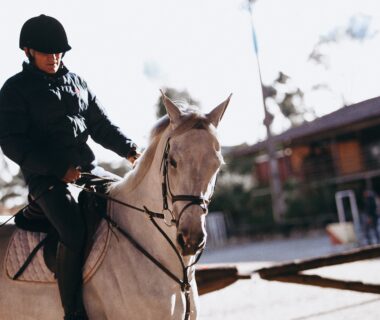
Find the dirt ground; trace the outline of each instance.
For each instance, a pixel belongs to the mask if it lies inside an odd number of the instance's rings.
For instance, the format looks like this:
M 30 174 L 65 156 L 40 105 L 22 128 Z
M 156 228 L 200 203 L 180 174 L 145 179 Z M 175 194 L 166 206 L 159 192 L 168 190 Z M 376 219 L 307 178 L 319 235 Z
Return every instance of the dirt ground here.
M 252 280 L 241 280 L 226 288 L 200 297 L 201 308 L 200 313 L 200 320 L 244 320 L 248 319 L 259 320 L 304 320 L 308 319 L 325 320 L 380 320 L 380 295 L 324 288 L 263 280 L 257 275 L 253 275 Z M 248 245 L 209 252 L 202 263 L 210 264 L 213 260 L 219 264 L 223 264 L 223 254 L 227 265 L 237 265 L 241 272 L 245 273 L 286 260 L 312 257 L 344 250 L 345 248 L 332 247 L 326 237 L 316 237 L 311 239 L 296 239 L 277 242 L 275 241 Z M 312 270 L 307 273 L 321 275 L 327 277 L 376 284 L 380 284 L 380 259 L 373 259 Z M 255 262 L 245 262 L 233 261 L 235 255 L 237 260 L 245 258 L 253 260 L 258 251 L 262 253 Z M 283 252 L 279 259 L 275 259 L 277 250 L 288 248 L 288 254 Z M 266 256 L 273 259 L 265 261 Z M 313 249 L 310 245 L 319 245 Z M 264 247 L 268 252 L 263 251 Z

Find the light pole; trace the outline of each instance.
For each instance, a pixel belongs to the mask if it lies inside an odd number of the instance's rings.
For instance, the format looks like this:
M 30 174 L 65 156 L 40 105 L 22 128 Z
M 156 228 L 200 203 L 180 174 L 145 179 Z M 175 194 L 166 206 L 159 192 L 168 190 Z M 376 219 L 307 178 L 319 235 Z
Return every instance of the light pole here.
M 265 87 L 263 84 L 260 65 L 258 50 L 257 39 L 255 30 L 254 26 L 253 13 L 253 3 L 257 0 L 248 0 L 248 8 L 250 16 L 252 35 L 253 42 L 261 87 L 262 98 L 264 111 L 264 117 L 263 124 L 265 125 L 267 134 L 266 147 L 269 159 L 269 175 L 272 204 L 273 218 L 276 223 L 282 223 L 283 221 L 285 210 L 285 205 L 283 195 L 281 182 L 279 172 L 278 163 L 276 155 L 276 151 L 274 143 L 271 129 L 271 125 L 273 120 L 273 116 L 268 110 L 266 104 L 266 98 Z

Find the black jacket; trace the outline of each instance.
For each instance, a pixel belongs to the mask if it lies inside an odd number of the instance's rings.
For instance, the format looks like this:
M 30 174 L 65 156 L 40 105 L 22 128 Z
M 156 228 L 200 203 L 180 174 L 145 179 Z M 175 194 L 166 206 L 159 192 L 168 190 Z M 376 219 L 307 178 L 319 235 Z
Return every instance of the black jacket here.
M 43 73 L 31 64 L 24 63 L 22 71 L 6 81 L 0 92 L 0 145 L 5 155 L 15 162 L 20 166 L 27 183 L 34 177 L 50 175 L 62 178 L 70 166 L 79 166 L 84 170 L 90 170 L 96 158 L 86 142 L 90 134 L 94 141 L 124 157 L 136 146 L 132 141 L 121 132 L 119 128 L 112 124 L 106 115 L 98 100 L 88 88 L 86 82 L 77 75 L 67 70 L 64 66 L 53 76 Z

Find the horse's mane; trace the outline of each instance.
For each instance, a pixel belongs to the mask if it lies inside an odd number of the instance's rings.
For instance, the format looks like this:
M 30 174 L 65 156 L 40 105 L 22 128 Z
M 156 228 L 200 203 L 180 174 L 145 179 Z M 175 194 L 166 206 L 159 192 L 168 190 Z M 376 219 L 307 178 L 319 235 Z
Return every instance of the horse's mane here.
M 158 120 L 158 121 L 152 129 L 150 134 L 149 143 L 147 148 L 136 162 L 136 167 L 131 171 L 119 182 L 111 186 L 110 191 L 118 193 L 119 190 L 126 188 L 129 190 L 133 190 L 141 181 L 145 176 L 149 169 L 152 163 L 156 153 L 158 145 L 164 132 L 168 129 L 169 131 L 170 120 L 167 114 Z M 216 135 L 215 130 L 205 115 L 199 112 L 199 110 L 194 108 L 194 106 L 187 106 L 186 108 L 182 107 L 181 108 L 182 115 L 178 126 L 167 135 L 171 137 L 180 135 L 191 129 L 203 129 L 209 131 L 211 134 Z

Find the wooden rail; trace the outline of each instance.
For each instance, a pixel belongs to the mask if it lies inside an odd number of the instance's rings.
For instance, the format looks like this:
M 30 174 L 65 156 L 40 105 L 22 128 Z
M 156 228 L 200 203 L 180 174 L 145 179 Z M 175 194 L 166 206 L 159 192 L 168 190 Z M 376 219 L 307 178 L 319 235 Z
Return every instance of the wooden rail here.
M 320 276 L 314 275 L 303 274 L 302 271 L 346 263 L 367 259 L 380 258 L 380 245 L 374 245 L 342 253 L 288 263 L 259 269 L 255 271 L 261 278 L 272 281 L 277 281 L 286 282 L 330 288 L 380 294 L 380 284 L 369 284 L 357 281 L 348 281 L 325 278 Z
M 197 268 L 195 274 L 195 278 L 197 283 L 198 289 L 198 293 L 201 295 L 221 289 L 232 284 L 238 280 L 243 279 L 250 279 L 252 275 L 243 275 L 239 274 L 237 268 L 234 266 L 224 266 L 212 267 L 202 266 Z

